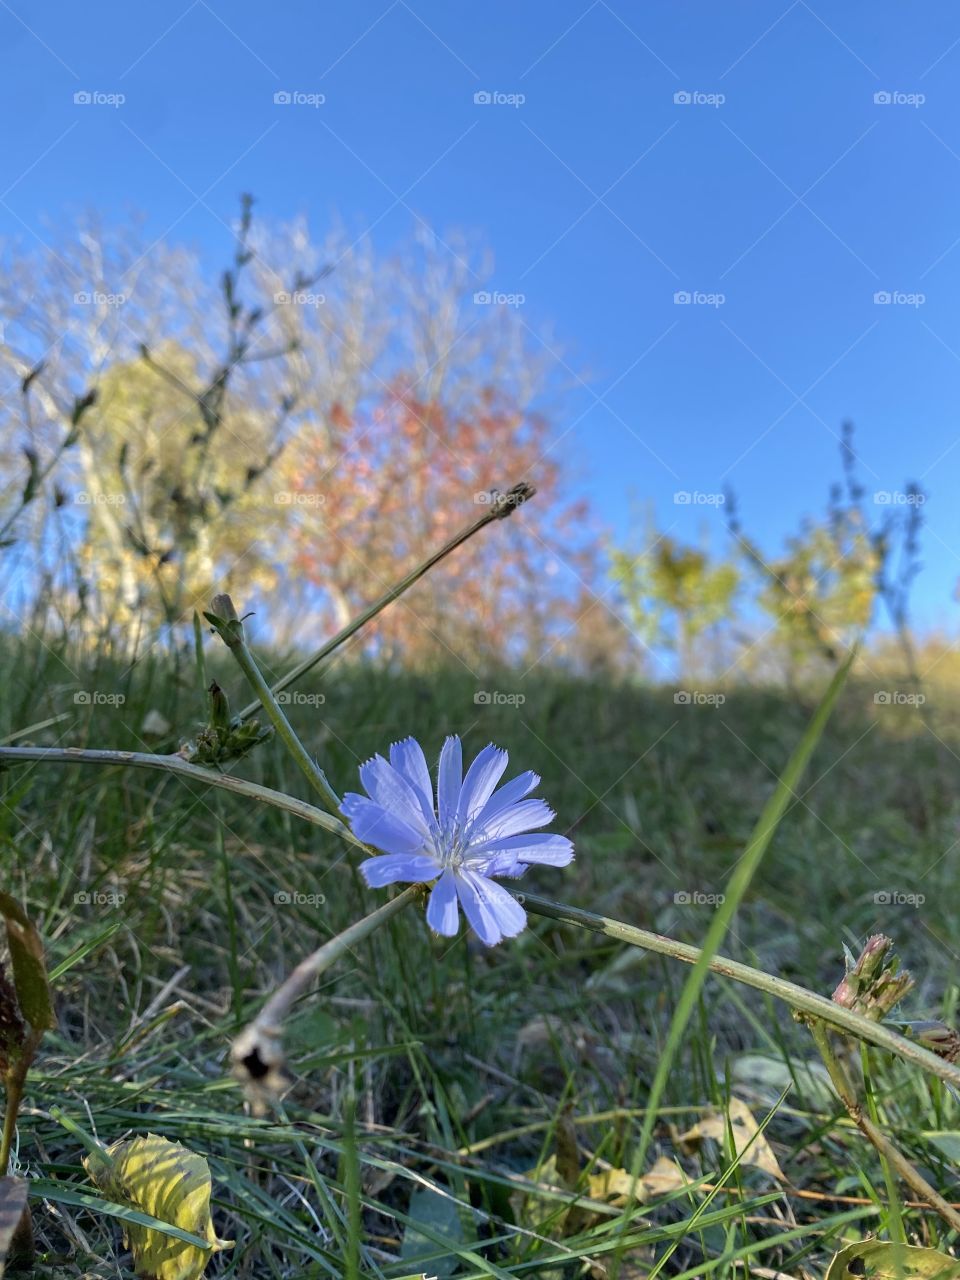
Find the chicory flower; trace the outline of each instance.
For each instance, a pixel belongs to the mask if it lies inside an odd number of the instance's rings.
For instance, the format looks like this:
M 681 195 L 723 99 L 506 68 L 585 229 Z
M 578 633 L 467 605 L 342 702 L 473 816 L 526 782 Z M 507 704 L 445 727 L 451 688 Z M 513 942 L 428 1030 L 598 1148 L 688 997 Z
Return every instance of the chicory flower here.
M 460 906 L 480 940 L 489 946 L 520 933 L 526 924 L 526 913 L 518 901 L 494 878 L 522 876 L 531 864 L 563 867 L 573 860 L 573 845 L 567 837 L 535 831 L 551 822 L 556 815 L 541 799 L 529 798 L 541 779 L 529 770 L 497 789 L 508 763 L 508 752 L 488 744 L 463 774 L 460 737 L 449 736 L 443 745 L 439 766 L 435 800 L 424 751 L 412 737 L 391 746 L 388 760 L 378 754 L 361 766 L 360 777 L 367 796 L 348 792 L 340 807 L 358 839 L 384 852 L 359 865 L 367 885 L 376 888 L 393 883 L 434 883 L 427 906 L 427 923 L 437 933 L 450 938 L 458 933 Z

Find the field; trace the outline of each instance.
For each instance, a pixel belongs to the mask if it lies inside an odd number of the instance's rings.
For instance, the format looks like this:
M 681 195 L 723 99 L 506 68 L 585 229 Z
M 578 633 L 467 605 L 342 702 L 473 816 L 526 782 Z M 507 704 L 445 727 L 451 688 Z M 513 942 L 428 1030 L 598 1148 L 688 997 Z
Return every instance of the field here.
M 819 1275 L 844 1242 L 878 1234 L 944 1247 L 954 1234 L 885 1170 L 827 1085 L 810 1033 L 781 1004 L 724 978 L 709 977 L 672 1064 L 643 1165 L 668 1156 L 693 1185 L 669 1186 L 641 1208 L 589 1180 L 634 1165 L 653 1078 L 689 967 L 535 915 L 521 937 L 487 950 L 463 932 L 452 942 L 431 936 L 417 903 L 351 952 L 297 1006 L 286 1037 L 293 1082 L 275 1113 L 253 1116 L 229 1067 L 229 1042 L 298 960 L 388 898 L 364 887 L 349 846 L 295 817 L 212 788 L 145 770 L 29 763 L 3 770 L 0 812 L 6 887 L 26 903 L 45 940 L 59 1016 L 29 1080 L 13 1170 L 38 1180 L 34 1216 L 43 1276 L 128 1276 L 118 1221 L 77 1199 L 90 1191 L 78 1128 L 105 1141 L 147 1131 L 182 1142 L 210 1161 L 216 1233 L 237 1243 L 212 1259 L 206 1274 L 242 1277 L 400 1276 Z M 462 734 L 467 760 L 489 740 L 510 749 L 512 774 L 533 768 L 577 854 L 570 869 L 533 869 L 524 889 L 699 946 L 733 869 L 822 693 L 729 686 L 719 698 L 676 701 L 675 690 L 533 672 L 401 674 L 342 662 L 299 683 L 288 716 L 339 792 L 357 788 L 357 764 L 411 733 L 434 761 L 446 732 Z M 950 691 L 932 691 L 923 705 L 877 700 L 878 682 L 863 662 L 848 683 L 721 948 L 721 953 L 829 996 L 844 972 L 843 944 L 856 954 L 869 933 L 889 933 L 916 981 L 903 1015 L 954 1021 L 960 986 L 957 885 L 959 736 Z M 2 738 L 13 743 L 170 752 L 205 719 L 193 658 L 149 657 L 131 669 L 106 658 L 93 667 L 60 648 L 8 641 L 3 648 Z M 941 1083 L 879 1050 L 861 1054 L 838 1041 L 838 1054 L 861 1072 L 874 1121 L 948 1201 L 959 1200 L 960 1104 Z M 681 1138 L 714 1108 L 725 1112 L 738 1096 L 766 1129 L 739 1161 L 719 1130 Z M 307 798 L 304 780 L 272 739 L 230 771 Z M 249 695 L 225 657 L 209 659 L 236 709 Z M 144 733 L 148 712 L 168 721 L 167 736 Z M 267 654 L 267 673 L 284 671 L 292 660 Z

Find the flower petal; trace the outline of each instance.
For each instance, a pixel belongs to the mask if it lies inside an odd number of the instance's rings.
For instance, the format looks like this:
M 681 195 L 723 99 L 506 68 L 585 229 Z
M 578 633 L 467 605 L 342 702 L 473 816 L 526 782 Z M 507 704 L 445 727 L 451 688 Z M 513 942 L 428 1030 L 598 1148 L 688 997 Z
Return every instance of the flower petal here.
M 489 946 L 495 945 L 505 937 L 513 937 L 520 933 L 526 925 L 526 913 L 513 896 L 501 886 L 481 876 L 464 870 L 456 874 L 457 889 L 464 911 L 471 926 L 483 943 Z
M 453 735 L 447 737 L 442 748 L 439 765 L 437 791 L 439 820 L 441 828 L 445 828 L 457 815 L 460 793 L 462 785 L 462 751 L 459 736 Z
M 492 795 L 477 818 L 480 823 L 505 808 L 512 806 L 520 801 L 539 785 L 541 780 L 539 775 L 531 771 L 527 771 L 508 782 Z
M 425 818 L 431 827 L 435 827 L 436 821 L 431 780 L 426 758 L 420 745 L 413 737 L 409 737 L 390 746 L 390 761 L 394 768 L 410 783 L 416 794 Z
M 340 810 L 348 820 L 355 835 L 361 840 L 391 854 L 412 854 L 419 853 L 424 849 L 425 841 L 423 834 L 412 827 L 401 818 L 368 798 L 355 793 L 349 793 L 343 797 Z
M 440 873 L 440 867 L 432 858 L 424 855 L 390 854 L 367 859 L 359 865 L 359 869 L 369 887 L 378 888 L 397 882 L 422 883 L 432 880 Z
M 499 839 L 489 843 L 483 853 L 494 856 L 494 861 L 499 861 L 502 855 L 522 863 L 534 863 L 559 867 L 569 865 L 574 856 L 574 846 L 569 839 L 561 835 L 549 833 L 528 833 Z M 491 863 L 485 875 L 506 874 L 493 870 Z
M 360 766 L 360 777 L 365 789 L 375 802 L 401 819 L 415 830 L 422 831 L 424 836 L 429 835 L 431 829 L 426 823 L 422 806 L 413 787 L 390 763 L 379 754 Z
M 459 929 L 459 914 L 456 877 L 448 867 L 431 890 L 426 913 L 427 923 L 433 931 L 443 936 L 452 937 L 456 935 Z
M 462 824 L 466 825 L 484 808 L 494 791 L 507 766 L 508 760 L 508 752 L 489 744 L 478 755 L 469 767 L 461 789 L 458 807 L 458 816 Z
M 476 845 L 472 843 L 469 851 L 471 855 L 500 842 L 501 838 L 516 835 L 528 830 L 549 824 L 555 817 L 554 811 L 540 799 L 528 799 L 504 809 L 488 819 L 486 816 L 475 824 Z

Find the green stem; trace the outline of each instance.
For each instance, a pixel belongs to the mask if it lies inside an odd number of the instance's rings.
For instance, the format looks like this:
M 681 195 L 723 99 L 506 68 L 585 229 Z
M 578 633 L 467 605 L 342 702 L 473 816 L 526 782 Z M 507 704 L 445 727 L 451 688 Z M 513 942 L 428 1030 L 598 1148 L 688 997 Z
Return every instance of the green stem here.
M 893 1054 L 956 1087 L 960 1087 L 960 1067 L 941 1058 L 883 1025 L 870 1020 L 796 984 L 715 953 L 707 963 L 710 971 L 766 993 L 801 1013 L 806 1013 Z M 616 940 L 690 964 L 695 965 L 704 954 L 701 949 L 594 913 L 529 894 L 522 894 L 523 905 L 529 912 L 599 933 Z
M 0 1142 L 0 1177 L 5 1177 L 8 1172 L 19 1110 L 22 1100 L 25 1083 L 29 1067 L 35 1055 L 43 1035 L 43 1031 L 30 1031 L 21 1046 L 16 1058 L 11 1064 L 4 1076 L 5 1102 L 4 1122 Z
M 267 715 L 278 736 L 311 785 L 324 799 L 329 808 L 335 813 L 339 811 L 340 798 L 328 782 L 325 775 L 303 745 L 283 711 L 274 692 L 267 683 L 261 673 L 243 635 L 242 623 L 238 623 L 216 628 L 233 655 Z
M 252 782 L 188 763 L 178 756 L 106 750 L 64 748 L 0 747 L 0 762 L 36 762 L 138 767 L 171 772 L 187 780 L 222 788 L 281 809 L 322 828 L 366 852 L 366 847 L 344 824 L 313 805 Z M 713 955 L 708 966 L 712 972 L 768 994 L 801 1013 L 810 1014 L 896 1056 L 960 1089 L 960 1066 L 930 1052 L 919 1043 L 866 1018 L 796 984 L 720 955 Z M 596 913 L 530 894 L 522 894 L 523 905 L 533 914 L 605 935 L 612 939 L 692 965 L 702 958 L 701 949 Z
M 33 762 L 59 764 L 87 764 L 105 766 L 125 766 L 170 772 L 183 779 L 226 790 L 281 809 L 322 828 L 360 849 L 367 849 L 345 823 L 307 802 L 253 782 L 206 767 L 195 765 L 174 754 L 166 755 L 113 750 L 101 750 L 73 748 L 0 747 L 0 764 Z
M 897 1148 L 865 1114 L 844 1068 L 834 1053 L 825 1023 L 817 1018 L 805 1019 L 838 1095 L 850 1118 L 879 1153 L 881 1160 L 888 1162 L 912 1191 L 934 1209 L 954 1231 L 960 1231 L 960 1215 L 919 1173 Z
M 906 1244 L 907 1238 L 902 1219 L 894 1171 L 889 1159 L 880 1151 L 880 1161 L 886 1187 L 890 1219 L 890 1235 L 897 1243 Z M 864 1094 L 871 1123 L 879 1129 L 880 1119 L 872 1083 L 869 1052 L 869 1046 L 860 1042 L 859 1047 L 864 1086 Z
M 492 494 L 488 508 L 482 516 L 464 528 L 438 550 L 418 565 L 408 574 L 358 615 L 311 656 L 296 666 L 272 687 L 273 694 L 279 693 L 329 656 L 390 604 L 401 596 L 439 562 L 493 521 L 509 516 L 515 508 L 532 498 L 537 491 L 532 485 L 521 482 L 505 493 Z M 252 702 L 240 712 L 240 719 L 247 720 L 259 709 L 262 699 Z

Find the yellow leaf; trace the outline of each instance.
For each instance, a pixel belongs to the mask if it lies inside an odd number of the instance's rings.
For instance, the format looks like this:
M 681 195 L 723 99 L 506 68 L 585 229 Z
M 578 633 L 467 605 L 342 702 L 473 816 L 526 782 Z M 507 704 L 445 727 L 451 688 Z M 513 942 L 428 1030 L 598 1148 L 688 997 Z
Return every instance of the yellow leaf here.
M 213 1252 L 231 1246 L 232 1242 L 217 1240 L 210 1217 L 211 1176 L 206 1159 L 186 1148 L 153 1134 L 114 1143 L 101 1154 L 93 1153 L 83 1161 L 93 1181 L 103 1192 L 162 1221 L 210 1241 L 207 1251 L 150 1228 L 127 1223 L 124 1236 L 133 1254 L 136 1273 L 147 1280 L 199 1280 Z
M 960 1275 L 960 1261 L 935 1249 L 869 1239 L 848 1246 L 835 1255 L 827 1272 L 826 1280 L 853 1280 L 857 1277 L 869 1276 L 873 1280 L 956 1280 Z
M 678 1163 L 662 1155 L 648 1171 L 637 1180 L 634 1190 L 634 1198 L 642 1204 L 684 1186 L 688 1181 Z M 629 1196 L 633 1182 L 630 1172 L 620 1167 L 589 1176 L 589 1193 L 592 1198 L 620 1205 L 624 1204 Z
M 743 1157 L 743 1163 L 752 1165 L 780 1180 L 786 1179 L 764 1134 L 760 1132 L 756 1121 L 747 1105 L 739 1098 L 731 1097 L 727 1115 L 719 1112 L 706 1116 L 680 1137 L 680 1141 L 691 1144 L 697 1144 L 705 1139 L 712 1139 L 722 1146 L 726 1143 L 728 1131 L 732 1136 L 735 1154 Z

